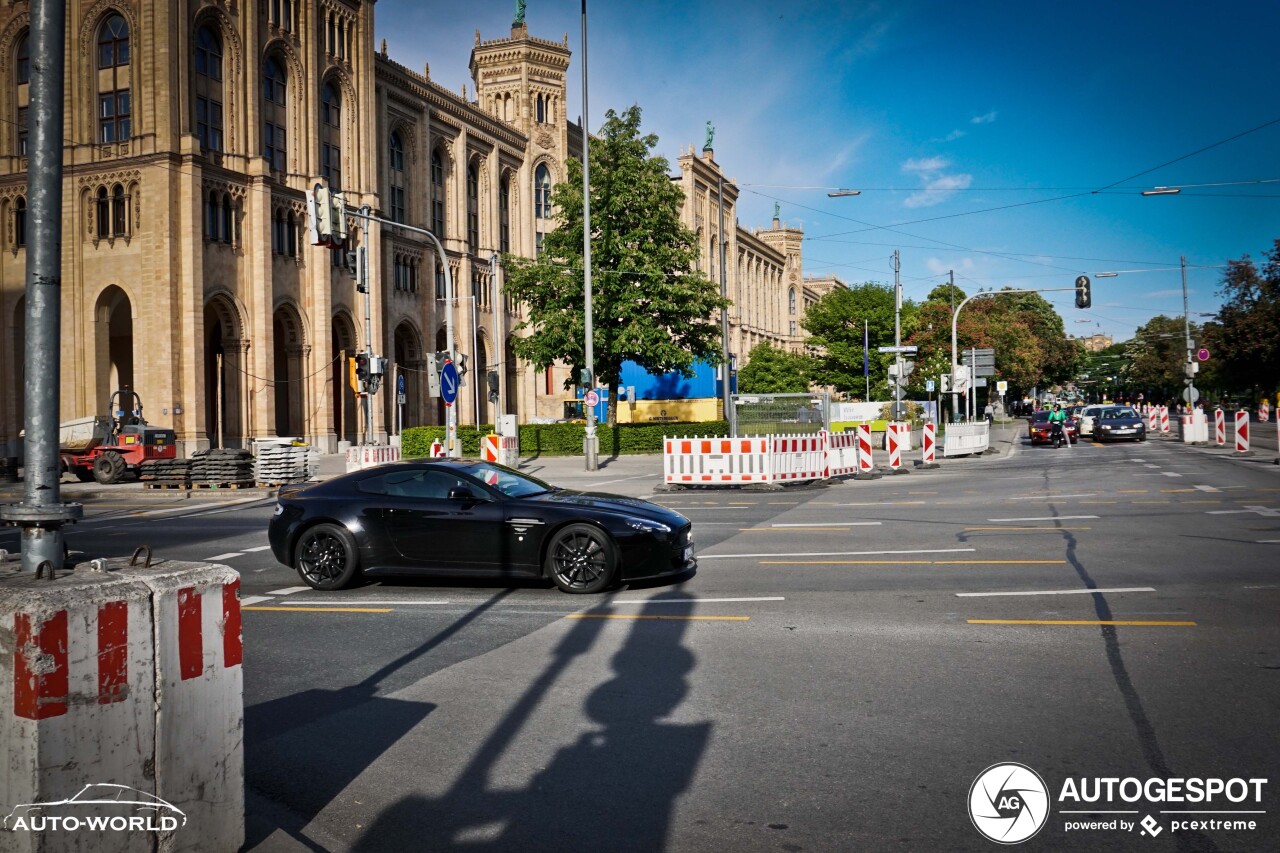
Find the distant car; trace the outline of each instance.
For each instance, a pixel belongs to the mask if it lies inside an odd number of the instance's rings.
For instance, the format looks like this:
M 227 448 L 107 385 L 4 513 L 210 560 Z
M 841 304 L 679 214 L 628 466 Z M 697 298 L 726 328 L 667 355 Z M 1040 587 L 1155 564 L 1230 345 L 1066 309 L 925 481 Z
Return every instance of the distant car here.
M 1091 436 L 1093 433 L 1094 423 L 1099 412 L 1105 407 L 1101 405 L 1085 406 L 1077 417 L 1078 423 L 1078 431 L 1081 436 Z
M 316 590 L 340 590 L 364 575 L 418 575 L 485 578 L 546 577 L 568 593 L 598 593 L 619 582 L 686 573 L 697 568 L 690 521 L 681 514 L 646 500 L 556 487 L 501 465 L 473 459 L 432 459 L 397 463 L 359 471 L 298 490 L 282 489 L 268 533 L 272 551 L 278 561 L 297 570 L 302 581 Z
M 1128 406 L 1103 407 L 1094 421 L 1093 439 L 1098 441 L 1117 440 L 1127 440 L 1144 441 L 1146 434 L 1146 422 L 1136 410 Z
M 1029 437 L 1032 444 L 1047 443 L 1051 442 L 1051 430 L 1048 418 L 1051 411 L 1046 409 L 1035 412 L 1029 424 Z M 1069 440 L 1074 443 L 1077 439 L 1077 426 L 1074 419 L 1068 418 L 1064 425 L 1064 430 Z

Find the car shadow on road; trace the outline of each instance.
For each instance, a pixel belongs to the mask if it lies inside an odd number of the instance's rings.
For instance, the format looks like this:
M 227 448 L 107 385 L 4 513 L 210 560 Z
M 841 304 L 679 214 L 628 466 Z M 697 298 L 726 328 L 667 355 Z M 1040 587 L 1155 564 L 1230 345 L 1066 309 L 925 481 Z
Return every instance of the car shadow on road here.
M 582 615 L 554 649 L 550 663 L 532 680 L 440 798 L 411 794 L 383 811 L 352 848 L 363 853 L 393 849 L 496 851 L 665 851 L 677 802 L 690 787 L 711 735 L 712 724 L 665 721 L 685 700 L 696 657 L 682 644 L 693 604 L 681 603 L 686 593 L 674 590 L 657 597 L 638 614 L 616 614 L 605 604 Z M 565 741 L 551 760 L 520 788 L 500 787 L 493 779 L 497 762 L 527 739 L 532 750 L 547 732 L 525 730 L 533 714 L 575 660 L 587 654 L 606 630 L 619 630 L 624 623 L 631 627 L 622 647 L 612 659 L 613 677 L 596 685 L 582 701 L 587 722 L 575 738 Z
M 245 785 L 252 798 L 268 801 L 275 807 L 269 819 L 247 819 L 245 849 L 252 849 L 279 828 L 304 845 L 312 846 L 302 831 L 351 782 L 438 707 L 433 704 L 377 696 L 380 684 L 399 670 L 451 638 L 511 593 L 507 588 L 477 606 L 444 629 L 358 683 L 338 690 L 312 689 L 248 707 L 245 711 Z

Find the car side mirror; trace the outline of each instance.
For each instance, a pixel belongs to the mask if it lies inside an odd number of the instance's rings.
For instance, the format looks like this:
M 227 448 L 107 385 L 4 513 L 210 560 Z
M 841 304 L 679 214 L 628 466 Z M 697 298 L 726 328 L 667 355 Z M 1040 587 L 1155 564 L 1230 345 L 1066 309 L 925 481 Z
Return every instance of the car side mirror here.
M 465 486 L 455 486 L 449 489 L 448 496 L 450 500 L 458 500 L 471 503 L 475 503 L 483 501 L 487 499 L 474 493 L 472 490 Z

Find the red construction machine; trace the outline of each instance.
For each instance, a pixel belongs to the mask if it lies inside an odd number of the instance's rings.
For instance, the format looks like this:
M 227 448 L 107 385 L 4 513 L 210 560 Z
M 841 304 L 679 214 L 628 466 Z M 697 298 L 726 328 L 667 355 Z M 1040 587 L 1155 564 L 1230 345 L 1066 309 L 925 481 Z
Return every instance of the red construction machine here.
M 142 403 L 137 393 L 126 387 L 114 393 L 109 402 L 107 417 L 99 415 L 65 422 L 60 425 L 60 453 L 63 469 L 72 473 L 83 482 L 94 480 L 103 485 L 121 483 L 127 473 L 140 474 L 141 465 L 145 460 L 177 458 L 176 433 L 171 429 L 149 425 L 142 415 Z

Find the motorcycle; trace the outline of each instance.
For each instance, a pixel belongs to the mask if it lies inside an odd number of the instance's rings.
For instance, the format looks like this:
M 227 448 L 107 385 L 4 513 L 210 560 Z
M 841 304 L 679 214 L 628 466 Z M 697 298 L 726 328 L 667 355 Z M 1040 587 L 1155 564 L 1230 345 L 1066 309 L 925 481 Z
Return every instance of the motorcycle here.
M 1070 443 L 1065 431 L 1065 426 L 1063 422 L 1053 422 L 1050 437 L 1055 449 L 1061 448 L 1064 442 Z

